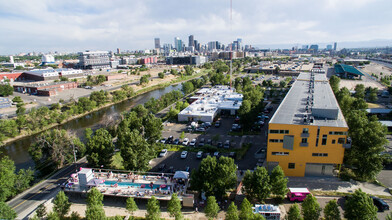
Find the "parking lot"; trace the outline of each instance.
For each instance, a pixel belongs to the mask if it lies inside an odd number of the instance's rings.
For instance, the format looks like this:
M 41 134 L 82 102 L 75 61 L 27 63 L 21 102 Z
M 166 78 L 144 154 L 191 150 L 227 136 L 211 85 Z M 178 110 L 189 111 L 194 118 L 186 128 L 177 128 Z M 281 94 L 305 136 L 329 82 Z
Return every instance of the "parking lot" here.
M 181 151 L 175 152 L 169 152 L 163 157 L 157 157 L 150 162 L 151 170 L 161 172 L 163 165 L 165 172 L 173 172 L 179 170 L 185 170 L 188 166 L 190 171 L 197 168 L 201 162 L 201 158 L 196 158 L 197 150 L 201 139 L 204 138 L 205 142 L 211 141 L 211 145 L 217 146 L 220 141 L 224 145 L 225 141 L 230 141 L 230 148 L 219 156 L 229 156 L 230 149 L 240 149 L 242 144 L 247 143 L 251 143 L 252 145 L 241 160 L 236 160 L 235 162 L 238 166 L 239 170 L 253 169 L 259 161 L 255 158 L 254 154 L 261 148 L 266 148 L 266 133 L 267 125 L 263 126 L 259 133 L 252 135 L 229 135 L 230 131 L 235 121 L 235 117 L 220 117 L 221 124 L 218 128 L 213 125 L 204 132 L 187 132 L 187 124 L 175 123 L 169 123 L 165 124 L 162 134 L 162 138 L 167 138 L 173 135 L 173 139 L 180 138 L 183 131 L 185 135 L 184 138 L 188 138 L 189 140 L 196 139 L 195 152 L 189 152 L 185 159 L 181 158 Z M 273 113 L 276 109 L 277 105 L 273 103 L 273 111 L 266 114 L 270 117 L 272 117 Z M 206 157 L 204 151 L 203 158 Z M 265 162 L 263 158 L 262 163 Z M 183 141 L 181 138 L 180 143 Z

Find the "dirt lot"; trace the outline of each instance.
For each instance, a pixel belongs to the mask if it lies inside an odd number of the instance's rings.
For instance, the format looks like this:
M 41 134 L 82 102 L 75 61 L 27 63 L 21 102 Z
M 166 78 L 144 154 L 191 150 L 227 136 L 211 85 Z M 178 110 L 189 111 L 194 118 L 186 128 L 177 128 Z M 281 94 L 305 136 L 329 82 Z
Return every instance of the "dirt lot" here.
M 365 66 L 364 71 L 371 75 L 373 73 L 380 77 L 381 76 L 388 76 L 392 75 L 392 69 L 386 66 L 376 63 L 373 62 L 368 65 Z M 380 74 L 381 72 L 382 74 L 382 75 Z

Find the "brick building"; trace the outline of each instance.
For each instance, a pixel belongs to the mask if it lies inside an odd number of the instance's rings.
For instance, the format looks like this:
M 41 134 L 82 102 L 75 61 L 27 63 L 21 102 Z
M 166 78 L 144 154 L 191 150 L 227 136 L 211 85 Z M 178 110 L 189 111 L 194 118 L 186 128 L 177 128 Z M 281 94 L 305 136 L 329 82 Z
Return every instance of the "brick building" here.
M 15 91 L 20 92 L 27 93 L 35 95 L 44 96 L 52 96 L 56 95 L 60 92 L 70 89 L 77 88 L 78 84 L 75 82 L 58 82 L 56 83 L 31 83 L 23 85 L 15 85 L 13 86 Z

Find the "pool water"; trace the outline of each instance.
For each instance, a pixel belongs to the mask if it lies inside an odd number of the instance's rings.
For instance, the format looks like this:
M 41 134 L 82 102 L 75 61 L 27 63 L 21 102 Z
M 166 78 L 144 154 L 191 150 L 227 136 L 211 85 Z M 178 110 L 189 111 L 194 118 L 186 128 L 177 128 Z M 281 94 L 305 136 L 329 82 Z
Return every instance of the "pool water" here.
M 145 189 L 151 189 L 150 186 L 150 184 L 135 183 L 127 182 L 108 181 L 106 181 L 101 185 L 109 186 L 117 184 L 120 187 L 127 187 L 140 188 L 141 185 L 145 185 Z M 157 188 L 162 185 L 157 184 L 153 184 L 153 189 L 157 189 Z M 165 187 L 160 189 L 164 190 L 167 190 L 168 186 Z

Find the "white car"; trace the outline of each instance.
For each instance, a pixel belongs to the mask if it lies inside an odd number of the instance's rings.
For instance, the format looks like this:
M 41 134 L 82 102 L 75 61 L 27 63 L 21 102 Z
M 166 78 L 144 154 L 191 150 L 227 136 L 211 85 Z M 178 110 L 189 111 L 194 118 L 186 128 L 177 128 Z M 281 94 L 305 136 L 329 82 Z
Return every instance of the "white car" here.
M 195 147 L 196 143 L 196 139 L 192 139 L 190 143 L 189 142 L 189 146 L 194 147 Z
M 181 156 L 182 159 L 185 159 L 187 156 L 188 152 L 186 151 L 182 151 Z
M 201 159 L 203 156 L 203 151 L 198 151 L 200 152 L 197 152 L 196 158 Z
M 161 157 L 165 157 L 167 153 L 167 149 L 163 149 L 160 153 L 159 156 Z
M 183 139 L 182 145 L 183 145 L 187 146 L 189 142 L 189 139 L 188 138 L 184 138 L 184 141 Z

